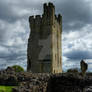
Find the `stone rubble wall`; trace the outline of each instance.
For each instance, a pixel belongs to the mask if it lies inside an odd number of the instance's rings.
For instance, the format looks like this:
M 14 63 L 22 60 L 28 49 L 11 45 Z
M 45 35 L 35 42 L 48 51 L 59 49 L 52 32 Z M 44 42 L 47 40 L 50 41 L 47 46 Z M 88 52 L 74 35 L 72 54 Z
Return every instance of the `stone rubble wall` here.
M 85 77 L 82 77 L 80 73 L 65 73 L 59 74 L 43 73 L 36 73 L 26 72 L 22 72 L 16 73 L 12 68 L 8 68 L 4 70 L 1 70 L 0 73 L 0 85 L 16 86 L 15 89 L 14 87 L 12 92 L 92 92 L 92 73 L 87 73 Z

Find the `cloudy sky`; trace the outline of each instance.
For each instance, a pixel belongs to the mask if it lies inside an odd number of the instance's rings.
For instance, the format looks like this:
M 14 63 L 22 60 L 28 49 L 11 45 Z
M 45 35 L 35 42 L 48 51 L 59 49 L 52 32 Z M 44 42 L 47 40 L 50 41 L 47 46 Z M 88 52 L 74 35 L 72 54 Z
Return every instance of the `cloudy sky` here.
M 61 13 L 61 14 L 63 18 L 63 29 L 62 40 L 63 64 L 63 70 L 74 67 L 78 67 L 79 69 L 79 63 L 81 59 L 86 59 L 86 61 L 89 65 L 89 70 L 92 71 L 92 67 L 91 69 L 92 63 L 91 61 L 92 57 L 92 16 L 92 0 L 0 0 L 0 69 L 2 68 L 6 68 L 7 66 L 17 64 L 23 66 L 26 70 L 26 60 L 27 40 L 28 39 L 30 30 L 29 29 L 28 17 L 32 15 L 41 14 L 42 14 L 42 8 L 43 8 L 42 4 L 45 2 L 49 2 L 49 1 L 54 3 L 56 7 L 56 14 Z

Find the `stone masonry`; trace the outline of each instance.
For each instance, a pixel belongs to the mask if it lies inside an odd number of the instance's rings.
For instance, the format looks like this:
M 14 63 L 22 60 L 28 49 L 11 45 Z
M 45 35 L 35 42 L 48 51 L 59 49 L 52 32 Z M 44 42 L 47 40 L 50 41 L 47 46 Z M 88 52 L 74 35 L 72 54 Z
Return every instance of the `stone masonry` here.
M 57 17 L 55 14 L 55 6 L 51 3 L 46 4 L 46 2 L 43 6 L 43 12 L 42 16 L 38 15 L 34 16 L 30 16 L 29 18 L 30 30 L 31 31 L 29 37 L 28 41 L 27 58 L 27 71 L 31 71 L 35 73 L 47 73 L 45 72 L 50 73 L 61 73 L 62 71 L 62 59 L 61 55 L 62 57 L 61 46 L 61 42 L 62 26 L 62 16 L 59 14 Z

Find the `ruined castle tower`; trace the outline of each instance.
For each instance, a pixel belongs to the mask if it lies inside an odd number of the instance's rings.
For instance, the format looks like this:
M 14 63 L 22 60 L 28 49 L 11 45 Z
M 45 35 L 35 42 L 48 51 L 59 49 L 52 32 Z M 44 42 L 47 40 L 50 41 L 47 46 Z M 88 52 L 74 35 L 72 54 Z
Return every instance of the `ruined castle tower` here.
M 37 14 L 34 18 L 34 16 L 30 16 L 29 19 L 30 28 L 31 30 L 30 35 L 28 41 L 27 58 L 27 70 L 30 71 L 37 73 L 39 72 L 44 73 L 48 72 L 53 73 L 61 73 L 62 71 L 62 66 L 61 49 L 61 42 L 62 26 L 62 18 L 60 14 L 57 17 L 55 14 L 55 6 L 51 3 L 46 4 L 46 2 L 43 7 L 43 11 L 44 9 L 42 16 L 38 15 Z

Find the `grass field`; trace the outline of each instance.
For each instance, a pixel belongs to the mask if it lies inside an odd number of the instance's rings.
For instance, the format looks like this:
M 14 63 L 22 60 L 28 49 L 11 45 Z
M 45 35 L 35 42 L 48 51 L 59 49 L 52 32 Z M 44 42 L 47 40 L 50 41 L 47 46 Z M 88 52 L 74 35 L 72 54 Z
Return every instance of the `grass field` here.
M 0 92 L 12 92 L 12 88 L 15 86 L 0 86 Z

